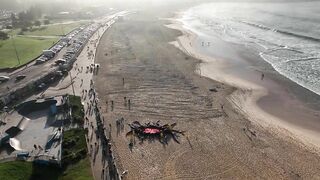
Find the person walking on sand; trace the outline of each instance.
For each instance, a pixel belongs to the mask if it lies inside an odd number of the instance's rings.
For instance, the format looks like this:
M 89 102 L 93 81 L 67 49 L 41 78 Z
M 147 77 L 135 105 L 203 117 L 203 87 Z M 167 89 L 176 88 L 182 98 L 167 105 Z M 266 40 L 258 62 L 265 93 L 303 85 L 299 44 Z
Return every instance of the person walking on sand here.
M 262 73 L 261 76 L 261 80 L 265 79 L 264 78 L 264 73 Z
M 113 111 L 114 107 L 114 101 L 112 99 L 111 104 L 111 111 Z
M 128 99 L 128 108 L 130 111 L 131 107 L 131 101 L 132 100 Z

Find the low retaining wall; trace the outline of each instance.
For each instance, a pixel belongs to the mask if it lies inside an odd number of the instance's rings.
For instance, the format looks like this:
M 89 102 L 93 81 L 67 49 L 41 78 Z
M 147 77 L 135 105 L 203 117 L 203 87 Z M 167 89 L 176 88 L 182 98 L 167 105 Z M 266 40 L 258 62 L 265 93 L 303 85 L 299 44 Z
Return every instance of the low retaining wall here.
M 118 169 L 115 161 L 113 160 L 115 159 L 113 153 L 112 153 L 110 137 L 108 138 L 106 134 L 104 129 L 104 125 L 102 122 L 102 117 L 99 110 L 97 103 L 96 101 L 94 108 L 95 108 L 95 113 L 97 126 L 97 130 L 99 135 L 102 147 L 102 158 L 108 162 L 109 175 L 110 179 L 119 180 L 121 180 L 121 176 Z

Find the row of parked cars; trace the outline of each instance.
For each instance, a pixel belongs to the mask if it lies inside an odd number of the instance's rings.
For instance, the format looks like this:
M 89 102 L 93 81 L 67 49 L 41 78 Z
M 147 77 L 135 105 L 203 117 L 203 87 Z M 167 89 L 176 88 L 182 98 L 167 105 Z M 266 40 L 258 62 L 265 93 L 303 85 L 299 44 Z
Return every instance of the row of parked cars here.
M 62 65 L 68 62 L 74 58 L 75 58 L 77 53 L 81 50 L 81 48 L 83 45 L 87 40 L 94 32 L 100 26 L 96 25 L 91 25 L 86 28 L 84 27 L 80 27 L 81 33 L 79 33 L 75 35 L 74 34 L 70 35 L 70 39 L 73 38 L 73 40 L 68 42 L 70 43 L 70 44 L 65 54 L 64 54 L 62 59 L 59 59 L 55 61 L 55 64 L 58 65 Z M 77 37 L 74 37 L 75 36 Z
M 43 52 L 41 56 L 37 59 L 35 64 L 41 64 L 51 59 L 59 52 L 60 52 L 63 47 L 67 46 L 67 43 L 65 42 L 59 41 L 61 42 L 59 42 L 48 50 L 43 50 Z
M 74 34 L 70 34 L 67 38 L 69 39 L 68 42 L 69 43 L 68 48 L 66 52 L 61 59 L 57 59 L 55 62 L 55 65 L 62 67 L 72 60 L 72 59 L 76 58 L 77 54 L 81 49 L 81 48 L 86 41 L 93 33 L 98 27 L 99 26 L 92 25 L 86 28 L 82 27 L 78 28 L 83 31 L 80 33 Z M 43 82 L 37 86 L 38 90 L 42 90 L 42 89 L 46 88 L 48 83 L 55 81 L 55 79 L 67 74 L 67 68 L 60 68 L 62 69 L 55 72 L 55 76 L 50 79 L 49 81 L 45 82 Z
M 64 37 L 55 45 L 48 50 L 44 50 L 42 55 L 37 59 L 35 64 L 41 64 L 51 59 L 59 52 L 60 52 L 63 47 L 70 46 L 71 44 L 71 39 L 75 36 L 84 29 L 81 27 L 76 29 L 70 33 L 65 37 Z

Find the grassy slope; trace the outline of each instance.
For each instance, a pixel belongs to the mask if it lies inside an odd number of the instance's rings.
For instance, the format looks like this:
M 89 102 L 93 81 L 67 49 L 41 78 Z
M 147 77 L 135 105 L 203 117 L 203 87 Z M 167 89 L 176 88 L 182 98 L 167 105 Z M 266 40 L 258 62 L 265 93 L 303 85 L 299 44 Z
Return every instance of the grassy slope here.
M 63 175 L 60 179 L 67 180 L 75 179 L 78 180 L 86 180 L 93 179 L 92 175 L 91 170 L 90 162 L 87 156 L 87 152 L 86 150 L 87 148 L 85 138 L 85 130 L 81 129 L 71 129 L 69 130 L 64 132 L 64 143 L 62 144 L 69 144 L 72 142 L 74 142 L 73 146 L 69 147 L 64 147 L 63 155 L 64 157 L 63 162 L 65 162 L 69 164 Z M 71 163 L 70 165 L 70 162 L 77 162 L 73 164 Z M 82 156 L 86 157 L 82 159 L 81 158 Z M 83 155 L 81 151 L 85 153 Z
M 84 114 L 83 105 L 81 103 L 81 98 L 78 96 L 73 96 L 71 95 L 69 96 L 70 100 L 70 104 L 72 108 L 72 113 L 73 121 L 74 123 L 83 124 L 83 120 Z
M 24 64 L 28 62 L 41 54 L 42 50 L 46 49 L 52 45 L 52 44 L 58 40 L 58 38 L 35 38 L 19 37 L 15 37 L 14 39 L 14 43 L 17 49 L 21 64 Z M 18 63 L 16 55 L 14 49 L 13 43 L 11 39 L 9 39 L 4 41 L 0 41 L 0 68 L 10 67 L 14 67 L 18 65 Z
M 64 35 L 68 33 L 74 29 L 82 25 L 83 24 L 87 24 L 83 22 L 74 22 L 76 23 L 64 24 L 58 24 L 54 25 L 42 26 L 39 28 L 34 28 L 34 30 L 25 32 L 24 31 L 24 35 L 28 35 L 45 36 L 57 36 Z
M 74 141 L 75 143 L 72 147 L 64 148 L 64 151 L 67 151 L 75 153 L 76 152 L 82 149 L 86 149 L 85 132 L 83 129 L 70 129 L 72 130 L 65 131 L 64 134 L 64 142 L 69 142 Z
M 73 180 L 71 179 L 80 180 L 89 180 L 93 179 L 92 173 L 91 170 L 90 162 L 88 158 L 84 158 L 86 159 L 83 159 L 76 164 L 74 165 L 70 165 L 67 169 L 62 177 L 58 179 L 67 180 Z

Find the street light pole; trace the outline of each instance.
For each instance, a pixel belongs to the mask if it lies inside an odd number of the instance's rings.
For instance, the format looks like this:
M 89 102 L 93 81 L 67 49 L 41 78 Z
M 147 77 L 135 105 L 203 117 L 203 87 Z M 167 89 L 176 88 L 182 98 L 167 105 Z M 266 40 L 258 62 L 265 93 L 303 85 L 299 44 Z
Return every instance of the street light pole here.
M 74 97 L 75 96 L 75 92 L 72 78 L 71 74 L 71 70 L 69 73 L 71 81 L 72 88 L 73 92 Z
M 63 26 L 61 26 L 62 34 L 64 37 L 65 35 L 65 34 Z
M 13 34 L 11 37 L 13 46 L 15 51 L 16 56 L 18 61 L 18 65 L 20 65 L 20 60 L 17 49 L 16 48 L 14 41 Z

